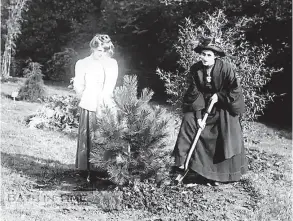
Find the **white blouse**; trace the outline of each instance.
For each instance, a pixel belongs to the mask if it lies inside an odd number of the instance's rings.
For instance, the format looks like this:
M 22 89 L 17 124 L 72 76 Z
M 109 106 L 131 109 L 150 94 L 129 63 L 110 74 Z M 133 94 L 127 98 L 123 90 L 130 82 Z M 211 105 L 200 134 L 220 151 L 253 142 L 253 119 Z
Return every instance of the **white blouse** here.
M 81 98 L 79 105 L 80 107 L 90 111 L 96 111 L 100 109 L 101 105 L 107 105 L 111 107 L 114 105 L 113 98 L 113 91 L 115 87 L 118 76 L 118 65 L 116 60 L 112 58 L 105 58 L 98 60 L 95 59 L 91 56 L 85 58 L 77 61 L 75 67 L 75 75 L 73 83 L 74 89 Z

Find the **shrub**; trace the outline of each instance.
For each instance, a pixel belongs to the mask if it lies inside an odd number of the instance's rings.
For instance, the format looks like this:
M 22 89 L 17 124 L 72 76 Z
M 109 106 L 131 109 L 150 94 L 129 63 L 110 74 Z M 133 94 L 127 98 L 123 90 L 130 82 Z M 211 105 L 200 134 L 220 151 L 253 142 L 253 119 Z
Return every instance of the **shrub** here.
M 91 38 L 96 31 L 97 26 L 86 26 L 90 18 L 96 21 L 100 11 L 101 0 L 95 1 L 97 0 L 67 0 L 61 1 L 53 0 L 38 0 L 29 2 L 27 12 L 23 14 L 22 30 L 22 34 L 16 43 L 17 44 L 16 57 L 19 58 L 24 58 L 31 57 L 34 61 L 38 61 L 44 65 L 46 61 L 50 59 L 55 52 L 60 52 L 65 46 L 69 47 L 68 42 L 77 37 L 83 36 L 88 33 Z M 91 39 L 80 39 L 84 42 L 88 42 Z
M 78 128 L 78 120 L 79 114 L 78 109 L 78 105 L 79 99 L 71 95 L 67 96 L 60 96 L 54 95 L 54 96 L 44 99 L 45 105 L 37 111 L 37 113 L 33 115 L 28 117 L 27 122 L 31 127 L 33 127 L 45 129 L 45 128 L 55 130 L 67 132 Z
M 59 81 L 67 81 L 71 78 L 74 77 L 74 65 L 76 61 L 77 56 L 77 52 L 74 49 L 70 48 L 66 48 L 65 50 L 60 52 L 54 53 L 54 54 L 50 60 L 46 63 L 46 75 L 50 80 Z
M 165 83 L 166 91 L 169 96 L 169 102 L 177 107 L 181 106 L 183 96 L 188 86 L 188 75 L 191 65 L 200 60 L 199 57 L 193 50 L 199 43 L 202 38 L 207 37 L 215 38 L 228 55 L 224 58 L 232 64 L 233 68 L 240 80 L 242 86 L 245 99 L 246 111 L 242 118 L 248 121 L 256 119 L 261 114 L 268 103 L 273 98 L 273 94 L 264 91 L 264 87 L 271 78 L 272 74 L 278 70 L 267 67 L 265 62 L 271 50 L 269 45 L 254 46 L 248 43 L 245 38 L 245 30 L 253 20 L 245 17 L 229 21 L 221 10 L 217 10 L 212 14 L 205 14 L 205 18 L 202 25 L 196 26 L 191 20 L 187 18 L 184 24 L 180 26 L 178 42 L 173 46 L 180 57 L 178 63 L 179 67 L 174 73 L 157 69 L 157 73 Z
M 22 100 L 32 101 L 36 101 L 41 99 L 44 97 L 45 93 L 45 88 L 43 80 L 43 75 L 41 69 L 42 66 L 39 63 L 35 62 L 29 62 L 28 67 L 24 69 L 24 74 L 27 79 L 26 80 L 23 85 L 19 90 L 18 98 Z
M 114 95 L 114 99 L 117 106 L 117 114 L 112 112 L 107 108 L 104 109 L 97 121 L 98 123 L 97 130 L 95 134 L 96 137 L 90 161 L 99 169 L 105 170 L 108 172 L 110 180 L 115 183 L 120 185 L 133 183 L 137 180 L 142 180 L 154 177 L 158 171 L 163 170 L 169 158 L 165 149 L 167 141 L 169 135 L 168 128 L 170 124 L 166 110 L 157 106 L 153 107 L 149 103 L 154 93 L 146 88 L 142 90 L 141 96 L 137 98 L 137 80 L 136 76 L 131 76 L 125 75 L 123 86 L 116 88 Z

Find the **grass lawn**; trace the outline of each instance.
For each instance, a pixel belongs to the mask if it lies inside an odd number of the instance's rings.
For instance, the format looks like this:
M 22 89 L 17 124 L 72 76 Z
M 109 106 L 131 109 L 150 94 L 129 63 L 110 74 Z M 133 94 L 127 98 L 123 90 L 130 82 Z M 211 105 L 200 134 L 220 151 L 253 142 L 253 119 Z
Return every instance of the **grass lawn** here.
M 174 195 L 170 198 L 164 198 L 164 203 L 175 209 L 157 210 L 155 205 L 151 208 L 145 207 L 139 209 L 133 206 L 132 208 L 115 209 L 105 208 L 110 202 L 102 204 L 99 198 L 107 191 L 115 195 L 115 190 L 108 190 L 92 189 L 88 191 L 79 191 L 81 186 L 87 185 L 84 179 L 78 175 L 74 169 L 76 146 L 76 140 L 59 132 L 40 130 L 26 127 L 24 123 L 24 118 L 35 112 L 42 104 L 19 101 L 14 102 L 6 96 L 19 87 L 19 82 L 1 84 L 1 176 L 2 180 L 1 193 L 1 203 L 2 211 L 1 220 L 69 220 L 192 220 L 187 216 L 197 214 L 198 220 L 291 220 L 292 216 L 292 161 L 291 157 L 292 151 L 292 131 L 271 128 L 263 124 L 253 123 L 246 146 L 247 147 L 250 171 L 242 178 L 241 182 L 213 187 L 198 185 L 191 190 L 186 187 L 179 188 L 177 192 L 171 188 L 162 190 Z M 174 205 L 176 200 L 183 192 L 192 194 L 195 205 L 189 212 L 194 214 L 183 214 L 181 210 Z M 49 95 L 57 94 L 66 95 L 73 93 L 66 88 L 51 84 L 47 86 Z

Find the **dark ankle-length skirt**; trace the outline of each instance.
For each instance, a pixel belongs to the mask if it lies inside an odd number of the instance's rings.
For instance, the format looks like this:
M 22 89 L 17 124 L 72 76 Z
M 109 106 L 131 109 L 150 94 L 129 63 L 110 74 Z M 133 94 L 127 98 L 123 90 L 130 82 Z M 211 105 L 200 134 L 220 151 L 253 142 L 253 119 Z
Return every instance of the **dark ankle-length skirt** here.
M 200 137 L 196 145 L 195 150 L 190 160 L 189 167 L 191 169 L 202 176 L 208 179 L 221 182 L 227 182 L 238 181 L 242 175 L 247 171 L 247 158 L 246 160 L 244 145 L 242 146 L 241 153 L 234 156 L 228 159 L 225 159 L 223 146 L 220 143 L 220 136 L 218 136 L 220 128 L 219 123 L 219 116 L 215 116 L 207 119 L 206 126 L 202 132 Z M 181 126 L 173 153 L 175 157 L 175 166 L 179 166 L 183 165 L 198 129 L 194 113 L 189 112 L 184 115 Z
M 81 108 L 79 109 L 80 113 L 79 124 L 78 134 L 77 149 L 75 167 L 79 170 L 83 170 L 81 171 L 93 169 L 92 168 L 92 166 L 89 161 L 90 157 L 90 152 L 92 148 L 92 141 L 94 136 L 94 132 L 96 128 L 96 112 L 89 111 L 85 109 Z

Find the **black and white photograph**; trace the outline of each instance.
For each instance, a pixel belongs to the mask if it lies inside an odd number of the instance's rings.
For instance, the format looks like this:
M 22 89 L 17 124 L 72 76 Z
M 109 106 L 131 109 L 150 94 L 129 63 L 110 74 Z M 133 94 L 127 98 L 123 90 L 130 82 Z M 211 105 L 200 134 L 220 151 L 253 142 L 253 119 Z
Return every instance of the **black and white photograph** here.
M 1 7 L 1 172 L 1 220 L 6 221 L 253 221 L 289 221 L 293 220 L 292 125 L 292 1 L 286 0 L 1 0 Z

